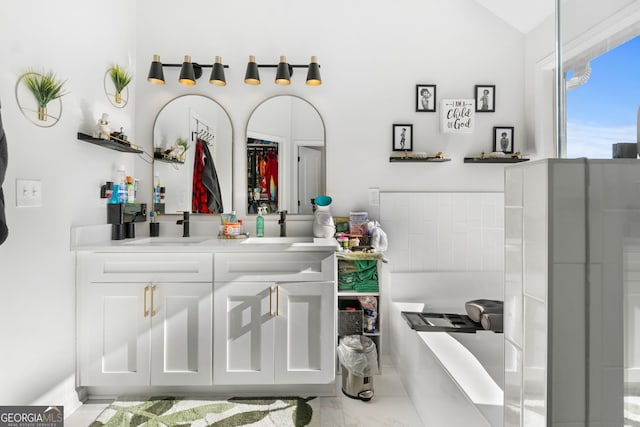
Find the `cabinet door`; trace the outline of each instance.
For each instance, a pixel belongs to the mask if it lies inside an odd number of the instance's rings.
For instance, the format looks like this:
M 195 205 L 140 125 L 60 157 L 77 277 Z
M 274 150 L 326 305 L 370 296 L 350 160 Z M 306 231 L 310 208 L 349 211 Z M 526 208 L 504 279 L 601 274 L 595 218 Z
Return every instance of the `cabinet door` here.
M 273 315 L 275 308 L 274 296 L 271 291 L 271 283 L 238 282 L 215 283 L 214 296 L 214 369 L 213 378 L 214 384 L 272 384 L 274 380 L 274 322 Z
M 145 297 L 149 299 L 149 289 L 145 284 L 133 283 L 89 283 L 83 285 L 79 307 L 80 372 L 80 385 L 148 385 L 150 372 L 150 354 L 149 339 L 150 317 L 144 315 Z
M 276 318 L 275 355 L 275 382 L 281 384 L 319 384 L 331 382 L 335 374 L 335 349 L 336 345 L 335 316 L 335 286 L 333 282 L 302 282 L 296 283 L 277 284 L 278 300 Z
M 153 286 L 150 297 L 151 307 L 154 312 L 151 317 L 151 385 L 210 385 L 212 365 L 212 283 L 161 283 Z

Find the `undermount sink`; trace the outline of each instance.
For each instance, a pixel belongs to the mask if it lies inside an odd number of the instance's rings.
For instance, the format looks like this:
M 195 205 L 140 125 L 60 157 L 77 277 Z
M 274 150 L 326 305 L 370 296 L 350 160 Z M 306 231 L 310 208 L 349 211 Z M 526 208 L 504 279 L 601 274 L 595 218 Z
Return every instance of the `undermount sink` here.
M 309 244 L 314 242 L 314 237 L 249 237 L 242 242 L 242 244 L 289 244 L 287 245 L 296 244 Z
M 169 245 L 190 244 L 194 244 L 201 243 L 212 238 L 213 237 L 207 236 L 198 236 L 194 237 L 152 237 L 133 240 L 125 243 L 131 245 Z

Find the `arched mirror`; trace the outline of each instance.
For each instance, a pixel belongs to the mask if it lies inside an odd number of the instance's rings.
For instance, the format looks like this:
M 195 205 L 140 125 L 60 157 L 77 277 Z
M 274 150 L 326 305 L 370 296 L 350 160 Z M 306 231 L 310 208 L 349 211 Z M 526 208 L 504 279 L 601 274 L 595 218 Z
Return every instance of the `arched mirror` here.
M 194 213 L 219 213 L 232 210 L 232 140 L 232 125 L 228 113 L 213 99 L 200 95 L 183 95 L 168 102 L 160 111 L 155 120 L 153 136 L 154 152 L 154 188 L 153 203 L 155 211 L 162 214 L 171 214 L 186 211 Z
M 284 210 L 291 214 L 312 214 L 312 198 L 325 193 L 325 127 L 322 119 L 315 107 L 305 100 L 296 96 L 282 95 L 267 99 L 255 108 L 248 121 L 246 138 L 247 174 L 247 213 L 256 214 L 258 207 L 265 207 L 267 214 Z

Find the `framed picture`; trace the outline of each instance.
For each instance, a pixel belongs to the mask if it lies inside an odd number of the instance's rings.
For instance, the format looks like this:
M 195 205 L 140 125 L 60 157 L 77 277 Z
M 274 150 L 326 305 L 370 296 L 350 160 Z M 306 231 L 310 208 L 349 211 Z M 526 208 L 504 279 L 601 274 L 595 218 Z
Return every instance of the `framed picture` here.
M 476 112 L 495 112 L 495 85 L 476 85 L 475 88 Z
M 436 85 L 428 84 L 417 84 L 416 87 L 416 112 L 436 112 Z
M 393 151 L 412 151 L 412 124 L 393 124 Z
M 493 148 L 494 152 L 514 153 L 514 127 L 497 126 L 493 128 L 494 137 Z

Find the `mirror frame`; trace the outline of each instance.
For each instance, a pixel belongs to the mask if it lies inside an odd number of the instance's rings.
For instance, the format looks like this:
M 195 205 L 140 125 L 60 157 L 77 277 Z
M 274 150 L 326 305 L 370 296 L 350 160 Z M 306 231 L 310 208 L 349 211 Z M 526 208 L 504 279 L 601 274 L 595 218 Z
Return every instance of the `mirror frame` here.
M 244 163 L 244 170 L 243 174 L 244 186 L 242 190 L 245 194 L 248 182 L 248 177 L 246 171 L 248 170 L 247 151 L 247 140 L 249 137 L 249 123 L 256 110 L 269 101 L 276 98 L 285 97 L 296 98 L 308 104 L 317 114 L 323 128 L 323 134 L 322 138 L 323 150 L 322 163 L 321 167 L 323 172 L 323 190 L 326 194 L 327 184 L 327 153 L 326 132 L 327 134 L 326 124 L 323 117 L 320 112 L 312 103 L 298 95 L 288 94 L 279 94 L 268 97 L 260 102 L 251 110 L 246 123 L 244 131 L 243 151 Z M 247 198 L 246 194 L 242 197 L 245 212 L 248 217 L 248 215 L 257 216 L 257 213 L 249 213 L 247 206 Z M 288 213 L 288 215 L 293 215 L 299 218 L 312 217 L 312 214 Z M 277 212 L 272 212 L 266 215 L 277 215 Z M 259 134 L 259 132 L 254 132 L 255 134 Z
M 231 132 L 230 142 L 231 144 L 230 150 L 231 156 L 230 162 L 231 172 L 231 196 L 230 198 L 231 208 L 224 207 L 226 212 L 230 212 L 235 209 L 234 206 L 234 149 L 234 129 L 230 114 L 219 102 L 209 96 L 201 94 L 191 93 L 177 96 L 172 98 L 162 105 L 155 117 L 153 122 L 152 133 L 152 154 L 155 150 L 155 131 L 158 118 L 165 108 L 171 103 L 181 98 L 189 96 L 197 96 L 205 98 L 217 104 L 227 117 Z M 153 190 L 155 171 L 155 159 L 153 159 L 152 167 L 151 186 L 151 206 L 154 207 L 153 196 Z M 189 212 L 193 215 L 203 215 L 218 216 L 221 214 L 211 213 L 195 213 Z M 164 213 L 159 215 L 182 215 L 178 212 L 172 212 L 170 213 Z

